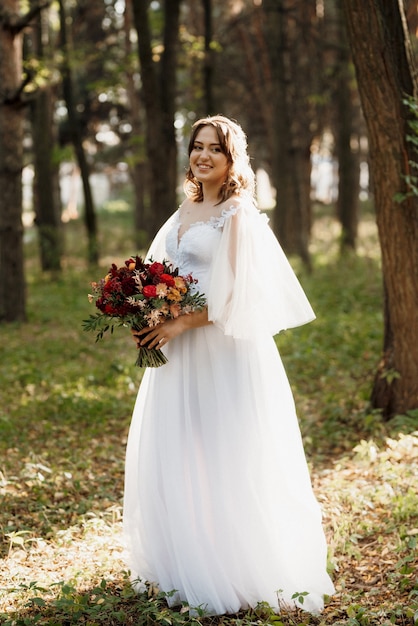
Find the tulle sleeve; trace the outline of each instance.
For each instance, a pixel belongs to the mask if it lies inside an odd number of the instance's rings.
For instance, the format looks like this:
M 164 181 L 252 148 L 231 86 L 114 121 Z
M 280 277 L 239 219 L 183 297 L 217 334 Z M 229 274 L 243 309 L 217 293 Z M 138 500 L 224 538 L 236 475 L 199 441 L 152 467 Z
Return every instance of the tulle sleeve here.
M 166 248 L 166 237 L 174 223 L 178 217 L 178 211 L 179 210 L 175 211 L 161 227 L 155 236 L 151 243 L 145 258 L 148 262 L 151 259 L 155 261 L 161 262 L 163 260 L 170 260 L 167 253 Z
M 295 274 L 269 225 L 267 216 L 260 213 L 252 203 L 244 202 L 231 211 L 224 223 L 221 239 L 213 264 L 208 296 L 208 319 L 223 329 L 225 334 L 238 338 L 251 338 L 259 332 L 267 332 L 273 335 L 285 329 L 305 324 L 313 320 L 316 316 Z

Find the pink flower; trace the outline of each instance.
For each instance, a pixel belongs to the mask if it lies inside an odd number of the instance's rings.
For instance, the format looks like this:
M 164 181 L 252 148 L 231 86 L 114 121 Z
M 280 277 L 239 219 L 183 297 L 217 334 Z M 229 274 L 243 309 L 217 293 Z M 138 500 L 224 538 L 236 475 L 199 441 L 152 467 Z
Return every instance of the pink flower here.
M 167 295 L 167 289 L 168 291 L 167 285 L 161 282 L 156 285 L 156 293 L 158 297 L 163 298 Z
M 180 314 L 181 310 L 181 308 L 180 304 L 176 303 L 174 303 L 170 305 L 170 314 L 171 314 L 173 318 L 177 318 Z

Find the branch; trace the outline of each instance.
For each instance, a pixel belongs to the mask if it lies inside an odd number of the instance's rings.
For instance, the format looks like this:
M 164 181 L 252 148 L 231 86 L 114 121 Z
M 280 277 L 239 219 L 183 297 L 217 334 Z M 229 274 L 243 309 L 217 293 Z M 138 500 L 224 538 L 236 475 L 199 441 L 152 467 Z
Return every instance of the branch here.
M 8 30 L 14 35 L 16 35 L 24 29 L 32 20 L 35 17 L 44 9 L 49 7 L 52 0 L 46 0 L 43 3 L 33 6 L 25 15 L 19 16 L 10 13 L 0 8 L 0 22 L 4 28 Z
M 18 88 L 12 93 L 5 95 L 0 104 L 10 106 L 19 106 L 27 104 L 27 100 L 22 98 L 22 95 L 26 86 L 30 83 L 34 76 L 34 72 L 30 71 L 26 71 L 25 76 Z

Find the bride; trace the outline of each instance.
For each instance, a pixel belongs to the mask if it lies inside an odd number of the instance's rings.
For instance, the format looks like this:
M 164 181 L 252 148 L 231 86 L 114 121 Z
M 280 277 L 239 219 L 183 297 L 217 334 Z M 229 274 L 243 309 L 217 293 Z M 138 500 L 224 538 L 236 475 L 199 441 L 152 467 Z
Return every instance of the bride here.
M 254 173 L 249 163 L 246 138 L 240 126 L 222 115 L 196 121 L 193 127 L 189 147 L 189 168 L 185 180 L 185 201 L 158 233 L 147 255 L 156 260 L 169 259 L 182 275 L 191 273 L 198 280 L 197 289 L 207 297 L 207 308 L 134 333 L 136 344 L 162 348 L 169 361 L 165 366 L 145 370 L 134 410 L 127 446 L 124 506 L 124 528 L 133 580 L 152 583 L 167 593 L 169 605 L 182 604 L 213 614 L 234 613 L 264 601 L 277 610 L 299 606 L 315 614 L 323 609 L 323 596 L 335 592 L 326 570 L 326 543 L 322 527 L 320 509 L 312 490 L 291 390 L 273 336 L 281 330 L 310 322 L 315 315 L 266 219 L 254 206 Z

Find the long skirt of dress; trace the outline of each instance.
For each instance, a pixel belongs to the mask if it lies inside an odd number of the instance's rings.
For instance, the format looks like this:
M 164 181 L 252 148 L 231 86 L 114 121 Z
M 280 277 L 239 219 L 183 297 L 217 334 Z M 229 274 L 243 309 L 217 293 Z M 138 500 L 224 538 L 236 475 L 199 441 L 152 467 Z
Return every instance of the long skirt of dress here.
M 321 522 L 321 512 L 312 490 L 290 387 L 273 339 L 269 337 L 254 342 L 227 337 L 214 325 L 188 331 L 171 341 L 165 350 L 169 364 L 145 372 L 135 407 L 127 447 L 124 511 L 124 528 L 133 579 L 153 582 L 164 592 L 176 591 L 168 600 L 171 605 L 182 602 L 211 614 L 233 613 L 266 601 L 277 611 L 282 607 L 294 607 L 293 594 L 307 592 L 302 608 L 317 613 L 323 608 L 323 594 L 332 594 L 334 589 L 326 571 L 326 544 Z

